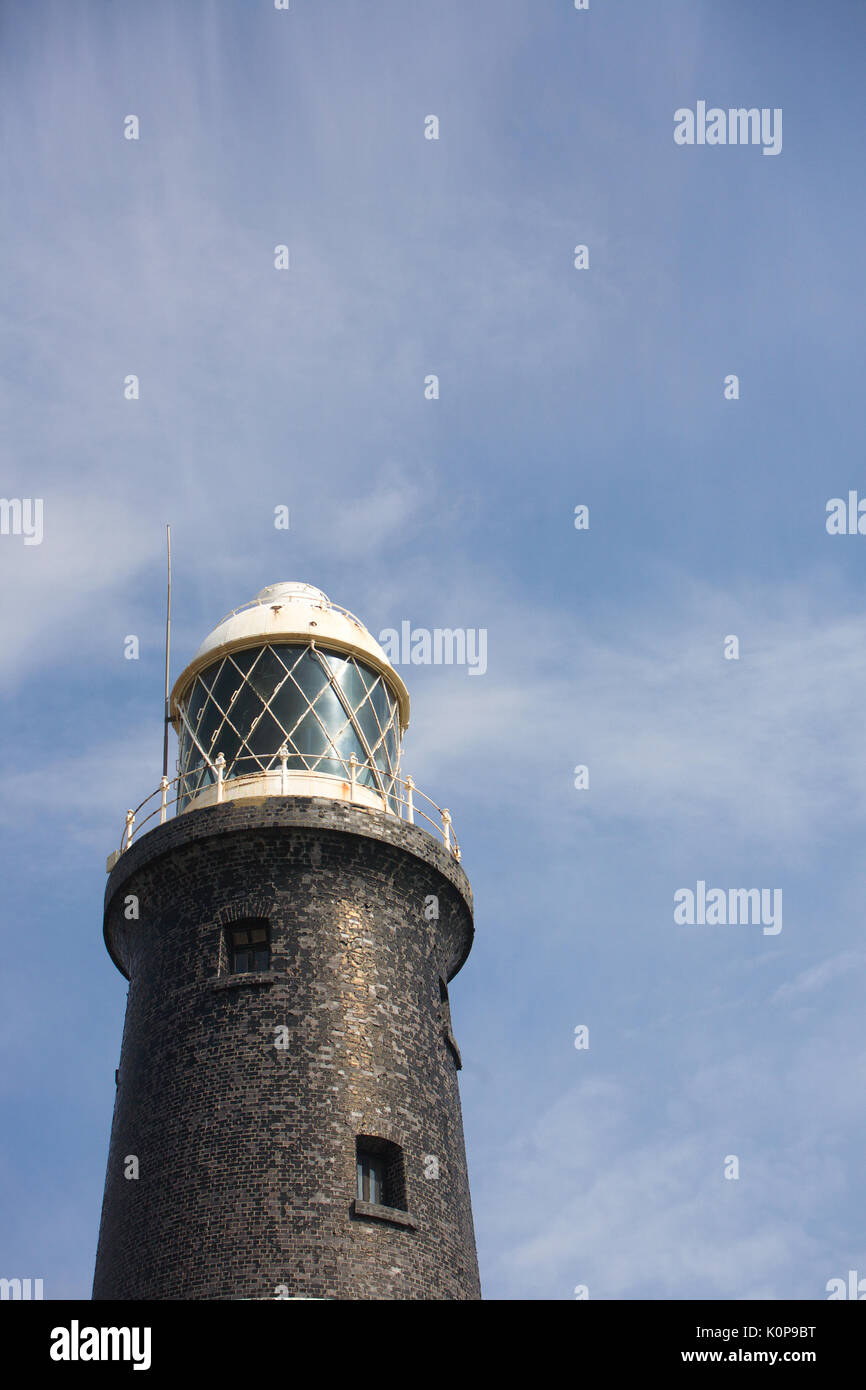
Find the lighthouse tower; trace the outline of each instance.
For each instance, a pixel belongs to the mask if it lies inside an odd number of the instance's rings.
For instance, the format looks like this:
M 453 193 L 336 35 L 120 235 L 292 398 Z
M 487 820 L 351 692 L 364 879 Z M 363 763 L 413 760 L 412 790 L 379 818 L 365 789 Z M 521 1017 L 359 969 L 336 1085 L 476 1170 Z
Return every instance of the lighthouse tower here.
M 103 927 L 108 951 L 129 985 L 93 1290 L 94 1299 L 478 1299 L 480 1294 L 457 1077 L 461 1057 L 451 1029 L 447 987 L 468 956 L 473 934 L 472 897 L 450 819 L 400 773 L 401 740 L 409 720 L 409 692 L 380 647 L 359 620 L 306 583 L 273 584 L 217 625 L 177 680 L 171 698 L 171 720 L 179 741 L 178 776 L 128 816 L 120 848 L 110 856 Z

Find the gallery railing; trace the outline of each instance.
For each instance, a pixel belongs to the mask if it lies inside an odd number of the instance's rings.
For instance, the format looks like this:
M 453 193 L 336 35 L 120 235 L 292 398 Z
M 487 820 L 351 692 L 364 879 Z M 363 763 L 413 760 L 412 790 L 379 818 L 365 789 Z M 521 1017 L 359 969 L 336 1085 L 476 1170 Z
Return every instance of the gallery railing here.
M 292 753 L 284 746 L 277 755 L 278 766 L 265 767 L 255 758 L 234 759 L 227 777 L 225 756 L 220 752 L 205 769 L 203 782 L 201 766 L 173 778 L 163 777 L 158 788 L 132 810 L 128 810 L 119 849 L 108 860 L 109 871 L 149 822 L 165 823 L 169 816 L 196 809 L 199 797 L 213 789 L 207 804 L 218 804 L 233 798 L 244 784 L 267 779 L 268 795 L 292 796 L 292 776 L 306 775 L 343 784 L 349 791 L 338 798 L 372 809 L 380 809 L 410 824 L 422 823 L 421 828 L 441 839 L 445 847 L 458 861 L 461 856 L 449 813 L 417 788 L 412 777 L 399 777 L 370 763 L 361 762 L 353 752 L 347 760 L 328 756 L 328 764 L 338 763 L 344 771 L 338 775 L 318 770 L 323 758 Z M 239 763 L 248 761 L 255 763 L 253 771 L 238 774 L 235 770 Z M 142 818 L 141 813 L 155 801 L 155 805 Z

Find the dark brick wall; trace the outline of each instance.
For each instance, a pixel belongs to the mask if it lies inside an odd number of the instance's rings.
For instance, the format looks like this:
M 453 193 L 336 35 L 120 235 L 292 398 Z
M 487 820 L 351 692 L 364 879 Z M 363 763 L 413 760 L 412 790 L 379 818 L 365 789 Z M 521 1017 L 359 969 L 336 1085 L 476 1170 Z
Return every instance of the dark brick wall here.
M 291 1296 L 354 1299 L 476 1299 L 480 1294 L 454 1051 L 447 1041 L 438 981 L 459 971 L 472 943 L 472 899 L 465 873 L 433 837 L 392 817 L 317 797 L 235 801 L 183 815 L 146 834 L 121 857 L 106 886 L 105 936 L 112 957 L 130 981 L 94 1284 L 94 1299 L 272 1299 L 283 1285 Z M 403 1147 L 409 1224 L 354 1213 L 356 1135 L 378 1136 Z M 272 941 L 272 970 L 260 977 L 226 975 L 225 926 L 244 916 L 268 918 Z M 124 1177 L 126 1155 L 139 1158 L 139 1178 Z M 437 896 L 439 919 L 425 920 L 425 899 Z M 139 920 L 126 918 L 128 896 L 137 896 Z M 273 1045 L 282 1026 L 288 1029 L 288 1049 Z

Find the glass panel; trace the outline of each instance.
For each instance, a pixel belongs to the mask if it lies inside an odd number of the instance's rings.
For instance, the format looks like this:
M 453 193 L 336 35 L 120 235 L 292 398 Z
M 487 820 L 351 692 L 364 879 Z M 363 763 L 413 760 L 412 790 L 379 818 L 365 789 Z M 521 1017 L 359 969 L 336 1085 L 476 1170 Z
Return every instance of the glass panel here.
M 282 742 L 289 738 L 293 729 L 309 706 L 305 697 L 293 683 L 290 677 L 274 698 L 271 704 L 270 709 L 284 730 Z
M 378 675 L 355 658 L 349 658 L 348 662 L 360 676 L 363 685 L 366 691 L 370 691 L 378 679 Z
M 275 652 L 269 648 L 265 648 L 261 653 L 259 658 L 248 677 L 249 683 L 261 697 L 263 701 L 268 701 L 277 688 L 287 677 L 286 667 Z
M 211 688 L 220 672 L 222 668 L 222 661 L 219 661 L 206 668 L 198 674 L 197 680 L 201 683 L 206 692 L 209 693 Z
M 208 679 L 210 672 L 204 673 L 205 682 L 210 686 L 211 697 L 219 706 L 223 713 L 229 712 L 233 694 L 243 685 L 243 678 L 235 668 L 232 662 L 227 660 L 222 663 L 222 668 L 213 683 Z
M 234 944 L 237 946 L 242 946 L 248 944 L 249 938 L 248 934 L 246 930 L 236 930 L 232 933 Z
M 222 724 L 224 716 L 213 700 L 208 699 L 202 711 L 195 733 L 199 744 L 208 753 L 213 742 L 213 736 Z
M 319 718 L 327 728 L 330 735 L 338 733 L 349 720 L 349 716 L 340 700 L 338 695 L 329 684 L 323 684 L 320 694 L 314 700 L 314 707 Z M 325 673 L 320 672 L 323 682 L 326 680 Z
M 249 685 L 244 685 L 232 708 L 230 719 L 231 724 L 237 729 L 241 737 L 246 737 L 256 719 L 263 709 L 263 702 Z
M 250 969 L 250 951 L 243 949 L 239 949 L 234 952 L 233 967 L 233 973 L 247 973 Z
M 319 692 L 328 684 L 327 674 L 323 669 L 318 659 L 309 648 L 285 648 L 284 659 L 291 668 L 292 676 L 311 704 Z
M 384 731 L 392 717 L 394 707 L 394 703 L 389 697 L 380 679 L 373 691 L 370 700 L 376 712 L 381 729 Z
M 356 1167 L 357 1177 L 357 1194 L 360 1200 L 372 1203 L 381 1204 L 384 1199 L 384 1160 L 379 1156 L 363 1153 L 358 1155 Z
M 254 755 L 260 765 L 265 767 L 274 760 L 277 753 L 284 740 L 283 731 L 271 714 L 265 711 L 247 738 L 247 750 Z M 247 772 L 255 771 L 255 765 L 248 759 L 244 767 Z
M 399 747 L 397 730 L 395 725 L 392 725 L 386 733 L 385 742 L 388 752 L 392 768 L 396 771 L 398 760 L 398 751 Z
M 180 799 L 179 810 L 184 809 L 189 799 L 212 780 L 203 755 L 196 743 L 192 733 L 209 753 L 210 737 L 215 728 L 220 724 L 222 716 L 211 700 L 201 678 L 196 678 L 189 700 L 184 709 L 186 720 L 182 725 L 178 762 L 178 770 L 182 779 L 178 787 Z M 187 729 L 187 723 L 192 723 L 192 732 Z
M 232 775 L 232 770 L 241 749 L 239 736 L 224 721 L 216 732 L 216 737 L 211 741 L 209 750 L 212 761 L 221 751 L 225 757 L 227 775 Z
M 360 761 L 364 761 L 365 756 L 361 742 L 355 729 L 348 726 L 332 740 L 337 753 L 347 763 L 352 752 L 354 752 Z M 348 776 L 348 767 L 344 771 Z
M 212 778 L 201 759 L 194 763 L 182 775 L 182 781 L 180 789 L 183 798 L 182 805 L 185 805 L 187 800 L 195 796 L 203 786 L 209 785 Z
M 371 1202 L 381 1204 L 384 1198 L 382 1174 L 383 1164 L 381 1159 L 370 1159 L 370 1182 Z
M 186 712 L 188 721 L 195 730 L 207 700 L 207 692 L 198 677 L 193 688 Z
M 267 937 L 267 931 L 263 928 L 257 928 L 250 931 L 250 940 L 256 943 L 266 941 Z
M 248 672 L 253 663 L 259 655 L 261 650 L 258 646 L 248 649 L 231 653 L 231 659 L 243 674 Z
M 330 742 L 327 735 L 313 713 L 306 714 L 292 736 L 292 743 L 299 753 L 314 756 L 330 752 Z
M 358 725 L 372 751 L 379 742 L 381 734 L 374 712 L 369 701 L 357 711 L 355 717 Z
M 328 653 L 325 658 L 333 673 L 335 680 L 345 694 L 352 709 L 356 708 L 366 697 L 367 689 L 354 663 Z
M 264 971 L 269 969 L 269 951 L 267 947 L 256 949 L 254 954 L 255 958 L 255 969 L 258 971 Z

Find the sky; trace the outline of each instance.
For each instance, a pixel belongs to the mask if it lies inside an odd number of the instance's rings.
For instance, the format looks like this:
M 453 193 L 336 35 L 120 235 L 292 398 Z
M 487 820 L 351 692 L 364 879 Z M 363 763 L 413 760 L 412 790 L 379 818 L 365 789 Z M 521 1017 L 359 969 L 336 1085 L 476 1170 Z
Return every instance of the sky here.
M 863 837 L 866 821 L 864 536 L 827 533 L 827 502 L 866 488 L 862 394 L 865 8 L 856 1 L 595 1 L 579 12 L 570 0 L 290 0 L 152 0 L 147 6 L 12 0 L 0 8 L 0 396 L 3 497 L 43 500 L 42 543 L 0 533 L 3 891 L 0 1276 L 44 1278 L 45 1298 L 90 1297 L 126 993 L 101 936 L 105 856 L 118 845 L 125 813 L 156 787 L 161 774 L 165 523 L 172 523 L 174 676 L 224 614 L 278 580 L 307 581 L 359 615 L 373 634 L 401 625 L 487 630 L 487 671 L 438 665 L 400 667 L 414 702 L 402 768 L 452 816 L 476 899 L 476 944 L 450 990 L 483 1294 L 487 1299 L 825 1299 L 828 1280 L 866 1271 Z M 675 111 L 706 107 L 782 110 L 783 148 L 675 143 Z M 783 928 L 675 922 L 675 893 L 697 886 L 780 890 Z

